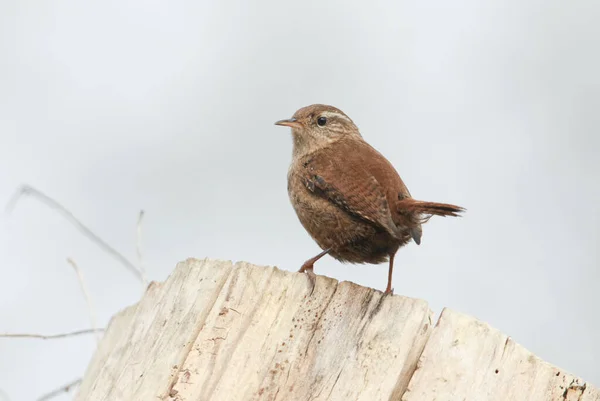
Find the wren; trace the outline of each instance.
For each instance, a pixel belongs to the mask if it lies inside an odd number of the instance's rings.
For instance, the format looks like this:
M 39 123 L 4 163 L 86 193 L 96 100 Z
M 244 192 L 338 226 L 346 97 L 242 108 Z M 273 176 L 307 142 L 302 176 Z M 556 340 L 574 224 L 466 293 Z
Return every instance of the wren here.
M 389 261 L 388 279 L 385 294 L 392 294 L 392 275 L 395 256 L 399 248 L 407 244 L 411 239 L 418 245 L 421 241 L 423 224 L 433 216 L 459 216 L 465 209 L 456 205 L 415 200 L 393 166 L 386 158 L 363 139 L 357 127 L 347 115 L 337 108 L 329 105 L 314 104 L 300 109 L 289 119 L 277 121 L 276 125 L 291 127 L 293 140 L 292 160 L 288 172 L 288 195 L 301 224 L 323 251 L 305 262 L 298 272 L 306 272 L 314 287 L 315 277 L 313 269 L 315 262 L 327 254 L 343 263 L 377 264 Z

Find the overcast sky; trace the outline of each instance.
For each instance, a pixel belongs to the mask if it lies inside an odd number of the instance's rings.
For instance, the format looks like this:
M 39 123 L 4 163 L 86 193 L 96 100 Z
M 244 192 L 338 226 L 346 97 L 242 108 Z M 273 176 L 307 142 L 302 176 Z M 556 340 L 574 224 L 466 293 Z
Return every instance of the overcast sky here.
M 109 243 L 135 262 L 136 219 L 140 209 L 147 211 L 143 227 L 144 256 L 150 278 L 163 281 L 178 262 L 190 257 L 241 260 L 293 270 L 320 251 L 299 223 L 287 198 L 286 177 L 292 146 L 289 130 L 272 124 L 311 102 L 338 106 L 356 122 L 364 137 L 395 165 L 415 198 L 460 204 L 469 210 L 463 219 L 433 218 L 425 225 L 421 247 L 411 243 L 397 253 L 394 280 L 395 293 L 427 300 L 437 315 L 445 305 L 488 322 L 546 360 L 600 386 L 599 254 L 600 228 L 600 74 L 600 3 L 594 0 L 384 1 L 225 1 L 64 1 L 0 0 L 0 204 L 7 203 L 17 186 L 27 183 L 54 197 Z M 102 327 L 118 310 L 137 301 L 142 289 L 132 274 L 78 232 L 62 217 L 32 198 L 23 199 L 10 216 L 0 217 L 0 332 L 56 333 L 89 327 L 89 317 L 74 273 L 65 258 L 72 257 L 84 272 Z M 95 347 L 94 336 L 51 341 L 0 339 L 0 388 L 14 400 L 29 400 L 82 375 Z M 387 277 L 387 264 L 352 266 L 325 257 L 315 265 L 316 273 L 384 290 Z

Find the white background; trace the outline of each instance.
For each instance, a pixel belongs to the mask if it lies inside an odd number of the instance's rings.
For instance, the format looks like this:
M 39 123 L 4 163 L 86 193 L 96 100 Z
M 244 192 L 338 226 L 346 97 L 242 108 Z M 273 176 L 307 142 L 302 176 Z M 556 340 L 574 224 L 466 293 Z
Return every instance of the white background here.
M 469 209 L 463 219 L 433 218 L 425 225 L 422 246 L 410 243 L 397 254 L 394 278 L 395 293 L 425 299 L 438 314 L 445 305 L 488 322 L 550 362 L 600 386 L 599 316 L 600 162 L 597 157 L 600 140 L 600 3 L 594 0 L 384 1 L 223 1 L 64 1 L 0 0 L 0 204 L 7 202 L 18 185 L 29 183 L 60 201 L 99 235 L 135 262 L 136 213 L 144 208 L 143 243 L 149 277 L 163 281 L 178 262 L 192 256 L 241 260 L 293 270 L 320 251 L 298 222 L 286 194 L 286 175 L 291 153 L 290 130 L 272 124 L 311 102 L 338 106 L 356 122 L 364 137 L 395 165 L 415 198 L 459 204 Z M 25 198 L 9 216 L 0 217 L 0 332 L 56 333 L 89 327 L 89 318 L 75 274 L 65 259 L 72 256 L 84 273 L 102 326 L 120 309 L 139 300 L 141 286 L 129 272 L 75 230 L 66 220 L 33 198 Z M 82 375 L 95 347 L 93 335 L 62 340 L 0 339 L 0 388 L 14 400 L 30 400 Z M 381 289 L 385 288 L 387 265 L 345 266 L 326 256 L 316 266 L 317 273 Z

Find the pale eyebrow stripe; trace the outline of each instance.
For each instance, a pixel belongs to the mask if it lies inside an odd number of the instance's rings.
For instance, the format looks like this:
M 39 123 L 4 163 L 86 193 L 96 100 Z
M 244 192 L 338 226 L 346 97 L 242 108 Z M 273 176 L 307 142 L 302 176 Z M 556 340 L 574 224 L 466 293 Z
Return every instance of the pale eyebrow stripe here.
M 336 112 L 330 111 L 325 111 L 321 113 L 320 112 L 320 116 L 327 117 L 337 117 L 345 120 L 349 122 L 351 122 L 351 120 L 349 118 L 342 114 Z

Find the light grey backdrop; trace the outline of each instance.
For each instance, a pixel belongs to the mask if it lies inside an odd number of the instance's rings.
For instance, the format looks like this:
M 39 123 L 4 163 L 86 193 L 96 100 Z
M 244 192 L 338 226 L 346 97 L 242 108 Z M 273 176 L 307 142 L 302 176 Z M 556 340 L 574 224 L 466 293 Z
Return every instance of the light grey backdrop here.
M 225 2 L 61 1 L 6 0 L 0 1 L 0 203 L 7 202 L 18 185 L 28 182 L 60 201 L 105 239 L 135 261 L 135 225 L 139 209 L 145 209 L 144 254 L 151 279 L 163 280 L 178 262 L 189 257 L 208 257 L 247 261 L 294 270 L 319 250 L 300 226 L 286 196 L 286 175 L 291 153 L 290 130 L 272 125 L 275 120 L 290 117 L 297 108 L 316 102 L 336 105 L 353 118 L 366 138 L 395 164 L 415 198 L 461 204 L 469 210 L 463 219 L 434 218 L 425 226 L 422 246 L 411 244 L 399 252 L 394 279 L 395 293 L 426 299 L 437 313 L 446 305 L 491 323 L 546 360 L 600 385 L 600 326 L 598 317 L 600 164 L 598 158 L 600 109 L 600 3 L 592 0 L 399 1 L 310 1 L 294 2 L 230 0 Z M 71 256 L 84 271 L 103 326 L 115 312 L 139 299 L 140 287 L 131 274 L 76 231 L 63 218 L 33 199 L 24 199 L 10 216 L 0 219 L 0 331 L 52 333 L 89 327 L 88 316 L 75 275 L 64 259 Z M 94 336 L 52 341 L 0 339 L 0 387 L 15 400 L 29 400 L 83 374 L 94 347 Z M 347 266 L 326 257 L 315 266 L 318 273 L 381 289 L 385 288 L 387 266 Z

